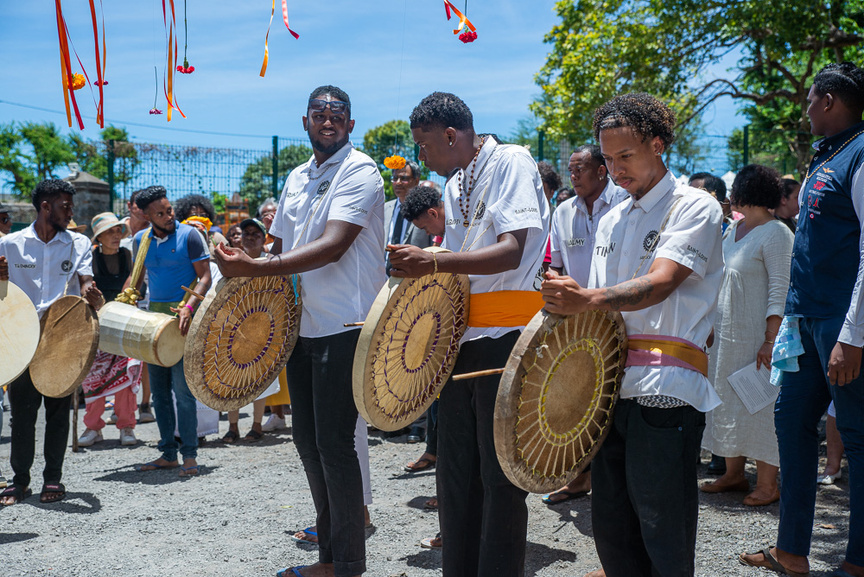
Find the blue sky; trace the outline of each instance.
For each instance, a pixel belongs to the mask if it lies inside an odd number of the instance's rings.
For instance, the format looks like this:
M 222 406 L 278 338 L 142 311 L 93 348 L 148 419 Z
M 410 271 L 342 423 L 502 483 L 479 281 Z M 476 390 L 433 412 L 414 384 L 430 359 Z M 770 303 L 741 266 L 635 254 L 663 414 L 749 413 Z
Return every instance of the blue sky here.
M 412 108 L 427 94 L 438 89 L 459 94 L 473 111 L 477 130 L 508 135 L 528 112 L 528 105 L 540 91 L 533 80 L 550 47 L 541 41 L 556 21 L 553 1 L 468 1 L 468 16 L 477 27 L 479 39 L 472 44 L 463 44 L 452 33 L 456 20 L 447 21 L 441 0 L 381 0 L 377 3 L 355 0 L 287 1 L 292 28 L 300 34 L 299 41 L 290 36 L 281 21 L 279 1 L 270 36 L 270 63 L 265 79 L 259 76 L 271 3 L 265 1 L 188 1 L 189 61 L 196 69 L 192 75 L 175 75 L 177 101 L 189 118 L 176 117 L 168 124 L 164 116 L 149 115 L 155 91 L 153 68 L 156 64 L 160 77 L 158 108 L 166 109 L 161 91 L 165 45 L 160 1 L 112 0 L 104 5 L 108 51 L 105 122 L 127 127 L 135 141 L 267 149 L 270 135 L 302 137 L 301 117 L 309 91 L 320 84 L 337 84 L 349 93 L 356 122 L 353 140 L 359 143 L 367 130 L 395 118 L 406 119 Z M 13 106 L 10 102 L 56 111 L 63 111 L 56 26 L 52 3 L 0 0 L 0 52 L 5 80 L 0 91 L 0 124 L 12 121 L 52 121 L 67 131 L 65 115 Z M 66 0 L 64 8 L 74 44 L 90 75 L 95 75 L 92 35 L 87 2 Z M 728 100 L 706 111 L 707 132 L 726 134 L 741 123 Z M 86 88 L 77 92 L 85 119 L 84 137 L 96 138 L 95 106 Z M 255 138 L 194 133 L 195 130 L 259 136 Z M 182 0 L 177 3 L 182 62 Z M 465 0 L 454 2 L 461 10 Z

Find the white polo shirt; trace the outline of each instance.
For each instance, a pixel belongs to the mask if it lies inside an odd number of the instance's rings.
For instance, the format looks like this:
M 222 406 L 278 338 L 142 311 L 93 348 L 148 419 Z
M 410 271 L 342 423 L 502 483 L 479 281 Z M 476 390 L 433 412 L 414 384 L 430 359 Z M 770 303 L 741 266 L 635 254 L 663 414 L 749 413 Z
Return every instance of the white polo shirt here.
M 594 201 L 591 214 L 588 213 L 587 206 L 583 198 L 576 196 L 560 205 L 552 215 L 551 234 L 551 266 L 561 269 L 581 286 L 587 286 L 595 240 L 595 234 L 601 218 L 614 206 L 629 197 L 627 191 L 614 184 L 611 179 L 607 179 L 607 183 L 598 198 Z
M 491 137 L 487 137 L 477 158 L 474 173 L 476 182 L 471 193 L 467 220 L 469 227 L 464 226 L 465 219 L 459 207 L 460 191 L 458 173 L 448 179 L 443 199 L 447 216 L 443 247 L 454 252 L 475 250 L 496 244 L 498 235 L 517 230 L 528 229 L 521 262 L 517 268 L 492 275 L 469 275 L 471 294 L 510 290 L 539 290 L 543 272 L 542 266 L 549 232 L 549 207 L 543 192 L 542 182 L 535 161 L 524 147 L 515 145 L 501 145 Z M 521 327 L 469 327 L 463 337 L 462 342 L 484 337 L 496 338 Z M 469 164 L 468 174 L 461 170 L 464 187 L 471 171 Z
M 58 233 L 46 244 L 36 234 L 33 223 L 27 228 L 0 238 L 0 256 L 5 256 L 8 261 L 10 280 L 25 292 L 36 308 L 40 318 L 47 308 L 64 295 L 80 295 L 80 276 L 92 276 L 92 256 L 90 240 L 82 234 L 66 230 Z
M 670 210 L 671 215 L 654 251 L 644 261 L 637 276 L 646 275 L 656 258 L 667 258 L 687 267 L 693 271 L 685 281 L 662 302 L 642 310 L 622 313 L 628 335 L 645 334 L 682 338 L 704 348 L 715 319 L 717 299 L 723 275 L 723 263 L 721 233 L 722 211 L 717 201 L 706 192 L 678 183 L 671 172 L 667 172 L 660 182 L 636 202 L 630 197 L 611 209 L 601 220 L 597 232 L 589 282 L 589 288 L 607 287 L 631 280 Z M 620 392 L 621 399 L 648 395 L 662 395 L 677 398 L 703 412 L 711 410 L 721 402 L 708 379 L 699 373 L 685 368 L 665 366 L 634 366 L 626 368 Z
M 312 158 L 292 171 L 286 180 L 270 233 L 281 239 L 283 253 L 317 239 L 323 234 L 327 221 L 336 220 L 359 225 L 364 228 L 339 261 L 300 274 L 303 311 L 300 327 L 300 337 L 321 337 L 348 331 L 344 324 L 364 320 L 378 292 L 385 283 L 384 191 L 382 178 L 375 162 L 349 142 L 319 167 Z

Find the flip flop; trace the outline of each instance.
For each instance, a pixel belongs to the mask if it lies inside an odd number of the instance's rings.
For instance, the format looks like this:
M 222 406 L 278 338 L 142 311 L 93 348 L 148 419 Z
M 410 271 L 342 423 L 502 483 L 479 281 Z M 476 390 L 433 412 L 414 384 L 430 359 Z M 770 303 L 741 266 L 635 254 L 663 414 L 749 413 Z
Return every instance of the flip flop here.
M 22 488 L 19 486 L 12 484 L 0 493 L 0 498 L 5 497 L 14 497 L 15 501 L 12 503 L 0 505 L 1 506 L 11 506 L 19 503 L 28 497 L 32 495 L 32 490 L 29 488 Z
M 583 491 L 571 492 L 562 489 L 543 496 L 541 500 L 544 504 L 551 505 L 562 503 L 589 495 L 589 491 Z M 553 498 L 558 495 L 563 495 L 563 498 Z
M 295 567 L 287 568 L 279 571 L 276 573 L 276 577 L 303 577 L 299 570 L 309 566 L 297 566 Z
M 199 467 L 198 465 L 187 467 L 180 467 L 180 471 L 179 476 L 184 477 L 196 476 L 200 474 Z
M 754 555 L 761 553 L 767 564 L 758 564 L 745 559 L 745 554 L 739 555 L 739 563 L 746 566 L 757 567 L 762 567 L 790 577 L 810 577 L 810 572 L 803 573 L 791 571 L 785 568 L 770 552 L 770 548 L 765 548 L 760 551 L 756 551 L 751 553 L 746 553 L 746 555 Z
M 40 495 L 40 503 L 51 503 L 63 500 L 66 496 L 66 487 L 61 483 L 48 483 L 43 485 Z
M 170 469 L 177 468 L 180 464 L 166 465 L 160 464 L 155 461 L 152 461 L 147 463 L 135 465 L 135 471 L 140 472 L 147 472 L 162 469 Z
M 318 545 L 317 541 L 312 541 L 298 537 L 297 538 L 296 533 L 291 535 L 291 539 L 299 543 L 313 545 L 317 546 Z M 317 540 L 318 535 L 316 531 L 315 532 L 311 526 L 297 532 L 298 533 L 302 532 L 303 534 L 314 536 Z
M 426 470 L 431 468 L 435 466 L 437 461 L 426 458 L 421 458 L 415 462 L 411 462 L 403 468 L 408 472 L 418 472 Z

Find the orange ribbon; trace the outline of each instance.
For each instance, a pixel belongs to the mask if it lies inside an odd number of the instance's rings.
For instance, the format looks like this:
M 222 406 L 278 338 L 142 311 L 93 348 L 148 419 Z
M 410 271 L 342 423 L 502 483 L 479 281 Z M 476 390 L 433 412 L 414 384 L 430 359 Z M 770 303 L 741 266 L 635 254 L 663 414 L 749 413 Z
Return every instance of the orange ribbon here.
M 471 293 L 469 299 L 469 314 L 467 322 L 468 327 L 518 327 L 527 325 L 533 316 L 545 305 L 541 295 L 539 291 L 494 291 L 486 293 Z
M 55 6 L 61 61 L 61 75 L 68 126 L 72 127 L 72 121 L 70 105 L 70 100 L 80 129 L 83 130 L 84 126 L 75 95 L 72 88 L 73 82 L 73 75 L 71 67 L 71 59 L 69 50 L 68 31 L 65 19 L 62 12 L 61 0 L 55 0 Z
M 265 39 L 265 54 L 260 73 L 261 78 L 265 76 L 265 75 L 269 60 L 269 35 L 275 13 L 276 0 L 272 0 L 271 15 Z M 287 7 L 287 0 L 282 0 L 282 6 L 283 20 L 289 32 L 295 39 L 299 39 L 299 34 L 295 32 L 290 28 Z
M 476 32 L 476 28 L 465 15 L 458 10 L 449 0 L 444 0 L 447 19 L 451 20 L 451 9 L 459 19 L 459 25 L 452 33 L 457 34 L 466 26 L 472 31 Z
M 97 81 L 99 96 L 99 101 L 97 105 L 97 123 L 101 129 L 104 127 L 103 108 L 104 99 L 103 88 L 104 78 L 103 73 L 104 69 L 106 48 L 104 33 L 104 11 L 103 14 L 102 46 L 101 62 L 100 63 L 99 36 L 94 0 L 89 0 L 94 37 L 96 65 Z M 100 9 L 102 5 L 100 0 Z
M 175 107 L 184 119 L 186 117 L 176 102 L 173 87 L 173 74 L 177 64 L 177 40 L 174 33 L 176 22 L 174 0 L 169 0 L 171 16 L 169 25 L 165 0 L 162 0 L 163 14 L 163 21 L 166 28 L 168 49 L 167 72 L 163 81 L 163 87 L 167 103 L 167 121 L 170 122 L 172 118 L 172 111 Z

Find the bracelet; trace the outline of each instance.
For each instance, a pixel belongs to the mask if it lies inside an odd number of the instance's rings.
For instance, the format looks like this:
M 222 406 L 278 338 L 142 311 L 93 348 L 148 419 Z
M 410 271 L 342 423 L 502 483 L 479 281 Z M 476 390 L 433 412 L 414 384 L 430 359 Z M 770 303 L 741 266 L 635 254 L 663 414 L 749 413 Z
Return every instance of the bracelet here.
M 773 346 L 775 344 L 773 340 L 768 340 L 766 339 L 763 344 L 771 344 Z
M 194 307 L 191 305 L 187 303 L 187 304 L 183 305 L 190 310 L 190 312 L 194 313 Z
M 438 273 L 438 268 L 437 257 L 435 252 L 432 253 L 433 257 L 434 268 L 433 275 Z

